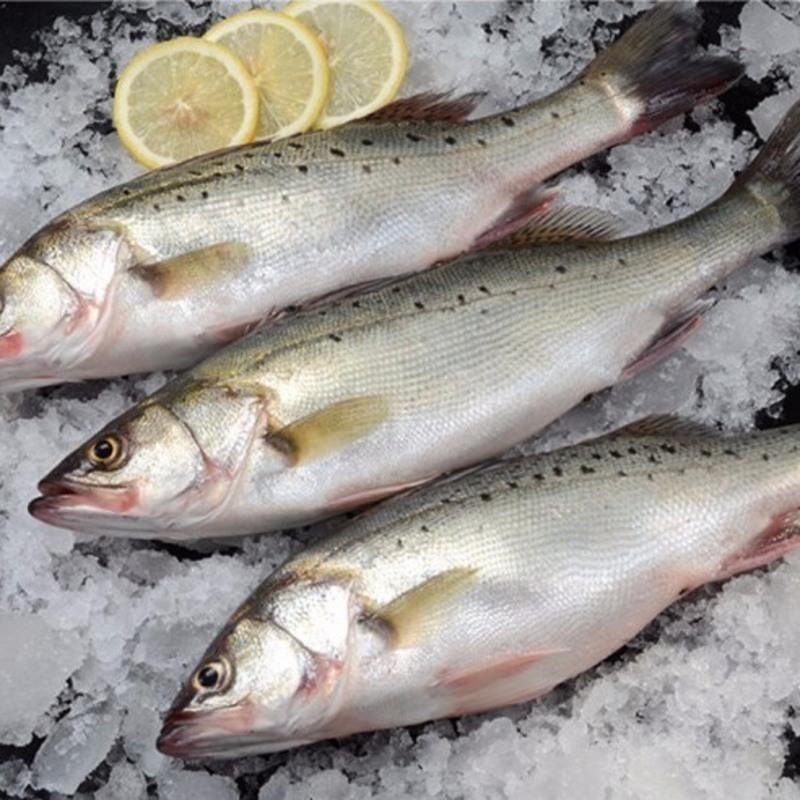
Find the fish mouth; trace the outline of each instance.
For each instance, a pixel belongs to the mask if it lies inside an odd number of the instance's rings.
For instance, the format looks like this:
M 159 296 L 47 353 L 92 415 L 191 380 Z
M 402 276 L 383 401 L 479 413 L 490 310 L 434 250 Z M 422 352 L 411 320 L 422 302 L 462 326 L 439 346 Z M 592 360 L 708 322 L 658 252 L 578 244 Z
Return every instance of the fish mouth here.
M 30 502 L 28 508 L 29 513 L 40 521 L 57 527 L 72 528 L 79 530 L 85 529 L 88 521 L 98 516 L 112 520 L 116 515 L 125 515 L 137 506 L 138 500 L 138 489 L 134 486 L 119 487 L 98 485 L 84 485 L 64 479 L 43 479 L 37 487 L 41 495 Z
M 294 745 L 284 740 L 270 741 L 267 733 L 255 729 L 256 709 L 251 702 L 212 710 L 176 710 L 168 713 L 156 742 L 157 749 L 167 756 L 188 760 L 211 758 L 226 758 L 253 753 L 272 752 L 285 749 Z

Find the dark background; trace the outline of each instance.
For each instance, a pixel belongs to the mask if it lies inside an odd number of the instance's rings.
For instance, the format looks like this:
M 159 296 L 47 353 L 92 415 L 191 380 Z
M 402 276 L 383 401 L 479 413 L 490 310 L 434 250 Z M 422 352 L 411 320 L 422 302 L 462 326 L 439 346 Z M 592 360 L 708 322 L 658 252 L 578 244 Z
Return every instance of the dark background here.
M 111 4 L 107 2 L 0 2 L 0 71 L 15 60 L 14 51 L 36 50 L 35 32 L 50 27 L 56 18 L 63 15 L 77 22 Z M 735 124 L 738 132 L 746 130 L 756 133 L 747 113 L 776 91 L 775 77 L 768 76 L 758 83 L 746 77 L 721 98 L 725 116 Z M 764 409 L 757 416 L 757 425 L 764 427 L 800 422 L 800 387 L 790 384 L 783 375 L 780 362 L 774 364 L 776 385 L 787 393 L 780 408 Z M 738 17 L 745 2 L 701 2 L 704 22 L 700 37 L 702 44 L 720 44 L 718 31 L 721 24 L 738 25 Z M 785 735 L 788 746 L 788 753 L 784 768 L 784 775 L 800 782 L 800 741 L 787 725 Z M 35 738 L 30 745 L 20 748 L 0 746 L 0 763 L 9 758 L 22 758 L 30 763 L 42 741 Z M 260 784 L 268 777 L 269 769 L 264 775 L 250 776 L 238 782 L 242 797 L 256 797 Z M 91 792 L 105 783 L 107 777 L 102 766 L 85 781 L 79 790 Z M 800 242 L 787 248 L 787 268 L 800 271 Z M 190 30 L 177 30 L 167 23 L 159 28 L 160 38 L 167 38 L 178 33 L 196 33 Z M 604 158 L 601 154 L 588 162 L 588 170 L 603 170 Z M 528 0 L 507 0 L 508 9 L 517 9 Z M 633 22 L 629 17 L 622 24 L 609 26 L 617 32 Z M 138 13 L 132 4 L 126 11 L 133 16 Z M 186 557 L 198 557 L 195 553 L 188 551 L 180 554 Z M 29 797 L 47 797 L 46 793 L 31 793 Z M 0 114 L 2 110 L 2 84 L 0 80 Z M 597 0 L 585 0 L 586 5 L 595 5 Z M 33 71 L 31 79 L 44 78 Z M 150 787 L 150 795 L 156 797 L 154 787 Z M 0 132 L 3 127 L 0 115 Z

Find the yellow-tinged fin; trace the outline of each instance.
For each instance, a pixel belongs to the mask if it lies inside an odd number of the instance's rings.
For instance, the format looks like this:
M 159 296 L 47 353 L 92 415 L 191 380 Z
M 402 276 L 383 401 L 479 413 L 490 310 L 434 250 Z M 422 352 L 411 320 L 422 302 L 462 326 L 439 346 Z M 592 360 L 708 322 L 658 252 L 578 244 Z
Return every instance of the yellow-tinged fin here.
M 388 401 L 382 396 L 375 395 L 353 398 L 335 403 L 309 415 L 270 434 L 269 441 L 287 453 L 295 465 L 307 463 L 330 453 L 366 435 L 388 417 Z
M 623 225 L 620 219 L 606 211 L 589 207 L 575 206 L 559 206 L 555 208 L 548 208 L 508 235 L 490 244 L 488 249 L 497 250 L 519 249 L 535 246 L 573 241 L 606 241 L 618 238 L 622 235 Z
M 247 243 L 232 241 L 220 243 L 188 252 L 160 262 L 138 264 L 131 269 L 134 273 L 149 284 L 157 298 L 168 300 L 179 299 L 188 293 L 215 283 L 223 282 L 239 271 L 251 259 L 251 247 Z
M 414 646 L 438 630 L 444 623 L 443 617 L 449 613 L 455 600 L 466 592 L 475 583 L 477 572 L 476 568 L 457 567 L 438 574 L 400 595 L 394 600 L 376 611 L 372 617 L 379 622 L 389 631 L 392 647 L 399 648 Z

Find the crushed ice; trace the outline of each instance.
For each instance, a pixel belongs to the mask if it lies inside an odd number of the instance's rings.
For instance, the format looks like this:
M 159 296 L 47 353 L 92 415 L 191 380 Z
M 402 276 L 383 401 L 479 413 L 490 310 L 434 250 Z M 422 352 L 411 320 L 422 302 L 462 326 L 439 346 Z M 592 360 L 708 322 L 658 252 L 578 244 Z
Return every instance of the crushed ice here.
M 453 798 L 612 797 L 800 798 L 800 786 L 783 773 L 789 732 L 800 735 L 794 710 L 800 703 L 799 557 L 791 558 L 764 574 L 741 577 L 672 608 L 618 656 L 530 706 L 469 718 L 367 735 L 283 754 L 205 766 L 182 766 L 154 750 L 160 714 L 220 623 L 268 571 L 297 547 L 306 534 L 254 537 L 217 551 L 173 548 L 116 540 L 93 541 L 38 525 L 24 510 L 38 479 L 61 455 L 162 380 L 152 377 L 0 398 L 3 434 L 0 446 L 0 794 L 18 795 L 28 790 L 136 800 L 155 790 L 163 800 L 225 800 L 244 794 L 266 800 L 444 796 Z M 178 33 L 198 33 L 212 20 L 247 3 L 161 3 L 98 11 L 81 24 L 61 19 L 0 75 L 0 260 L 55 213 L 138 172 L 109 129 L 110 94 L 116 72 L 143 44 Z M 719 301 L 682 353 L 620 388 L 597 397 L 551 428 L 537 446 L 553 446 L 602 431 L 645 413 L 676 411 L 732 429 L 750 429 L 757 413 L 779 409 L 785 387 L 800 381 L 800 278 L 793 249 L 760 260 L 721 286 Z M 408 32 L 414 61 L 406 92 L 438 87 L 488 90 L 487 111 L 544 94 L 569 78 L 615 35 L 617 22 L 646 5 L 609 2 L 587 7 L 579 3 L 390 3 Z M 750 157 L 758 141 L 714 104 L 692 113 L 693 126 L 675 124 L 610 151 L 599 170 L 575 170 L 563 180 L 566 198 L 616 212 L 636 231 L 677 218 L 715 198 Z M 741 57 L 763 97 L 749 112 L 753 128 L 763 138 L 800 92 L 800 4 L 751 2 L 744 4 L 738 25 L 722 26 L 718 47 Z

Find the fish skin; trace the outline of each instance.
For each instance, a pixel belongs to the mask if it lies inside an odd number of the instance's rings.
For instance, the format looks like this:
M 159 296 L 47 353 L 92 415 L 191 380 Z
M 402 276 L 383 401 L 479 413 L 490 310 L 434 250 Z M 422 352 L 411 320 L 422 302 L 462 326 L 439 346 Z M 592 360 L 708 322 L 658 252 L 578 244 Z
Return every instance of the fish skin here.
M 158 745 L 165 753 L 185 758 L 234 756 L 247 752 L 272 752 L 315 740 L 487 710 L 537 697 L 602 660 L 630 639 L 668 605 L 696 587 L 769 562 L 800 546 L 800 427 L 734 437 L 636 436 L 624 433 L 552 453 L 505 462 L 430 486 L 383 504 L 295 556 L 278 569 L 239 607 L 199 663 L 221 657 L 234 666 L 235 683 L 221 691 L 202 695 L 188 683 L 168 715 Z M 322 710 L 279 671 L 242 647 L 242 629 L 252 630 L 261 652 L 269 653 L 274 634 L 272 624 L 294 639 L 298 652 L 313 652 L 316 660 L 335 659 L 338 667 L 325 691 L 335 705 Z M 420 636 L 398 645 L 393 631 L 374 624 L 375 615 L 435 577 L 460 572 L 472 576 L 455 602 L 450 595 L 441 606 L 428 594 L 428 622 Z M 229 736 L 219 734 L 214 718 L 220 708 L 235 716 L 247 694 L 251 729 L 234 724 Z M 417 607 L 409 617 L 412 625 L 423 609 Z M 292 707 L 291 719 L 281 712 Z
M 796 159 L 800 120 L 799 104 L 741 179 L 715 203 L 688 218 L 644 234 L 617 240 L 480 254 L 277 322 L 216 354 L 165 387 L 105 430 L 121 432 L 128 442 L 132 461 L 116 471 L 89 470 L 78 450 L 46 478 L 40 490 L 49 497 L 33 503 L 32 512 L 54 524 L 85 530 L 174 537 L 215 536 L 267 530 L 307 522 L 493 456 L 528 438 L 589 395 L 623 379 L 667 350 L 659 341 L 676 346 L 696 325 L 697 298 L 737 267 L 800 233 Z M 149 434 L 138 431 L 157 407 L 169 410 L 171 423 L 190 432 L 204 459 L 227 466 L 198 480 L 192 446 L 167 454 L 173 483 L 182 468 L 187 491 L 173 499 L 162 482 L 125 514 L 108 514 L 102 507 L 103 486 L 137 486 L 161 468 L 158 459 L 164 441 L 173 435 L 169 426 L 147 446 Z M 99 509 L 93 509 L 90 495 L 62 502 L 52 487 L 65 477 L 96 487 Z M 228 440 L 236 429 L 244 444 L 233 451 Z M 313 443 L 335 443 L 335 448 L 313 448 Z
M 332 131 L 315 132 L 278 142 L 263 142 L 214 153 L 142 176 L 76 206 L 26 243 L 0 272 L 0 292 L 12 310 L 0 316 L 0 331 L 21 327 L 29 346 L 13 358 L 0 360 L 0 391 L 62 381 L 188 366 L 219 347 L 222 342 L 286 308 L 353 285 L 418 270 L 466 251 L 500 221 L 522 223 L 532 201 L 530 190 L 551 175 L 593 153 L 641 132 L 723 90 L 740 76 L 740 68 L 730 60 L 703 56 L 695 49 L 696 14 L 679 3 L 655 10 L 597 59 L 573 84 L 525 107 L 471 122 L 357 122 Z M 26 289 L 2 274 L 21 257 L 32 257 L 57 273 L 65 284 L 28 292 L 25 304 L 8 299 Z M 54 321 L 45 309 L 64 306 L 63 316 Z M 77 310 L 67 308 L 73 293 L 78 297 Z M 197 272 L 197 280 L 186 280 L 185 271 Z

